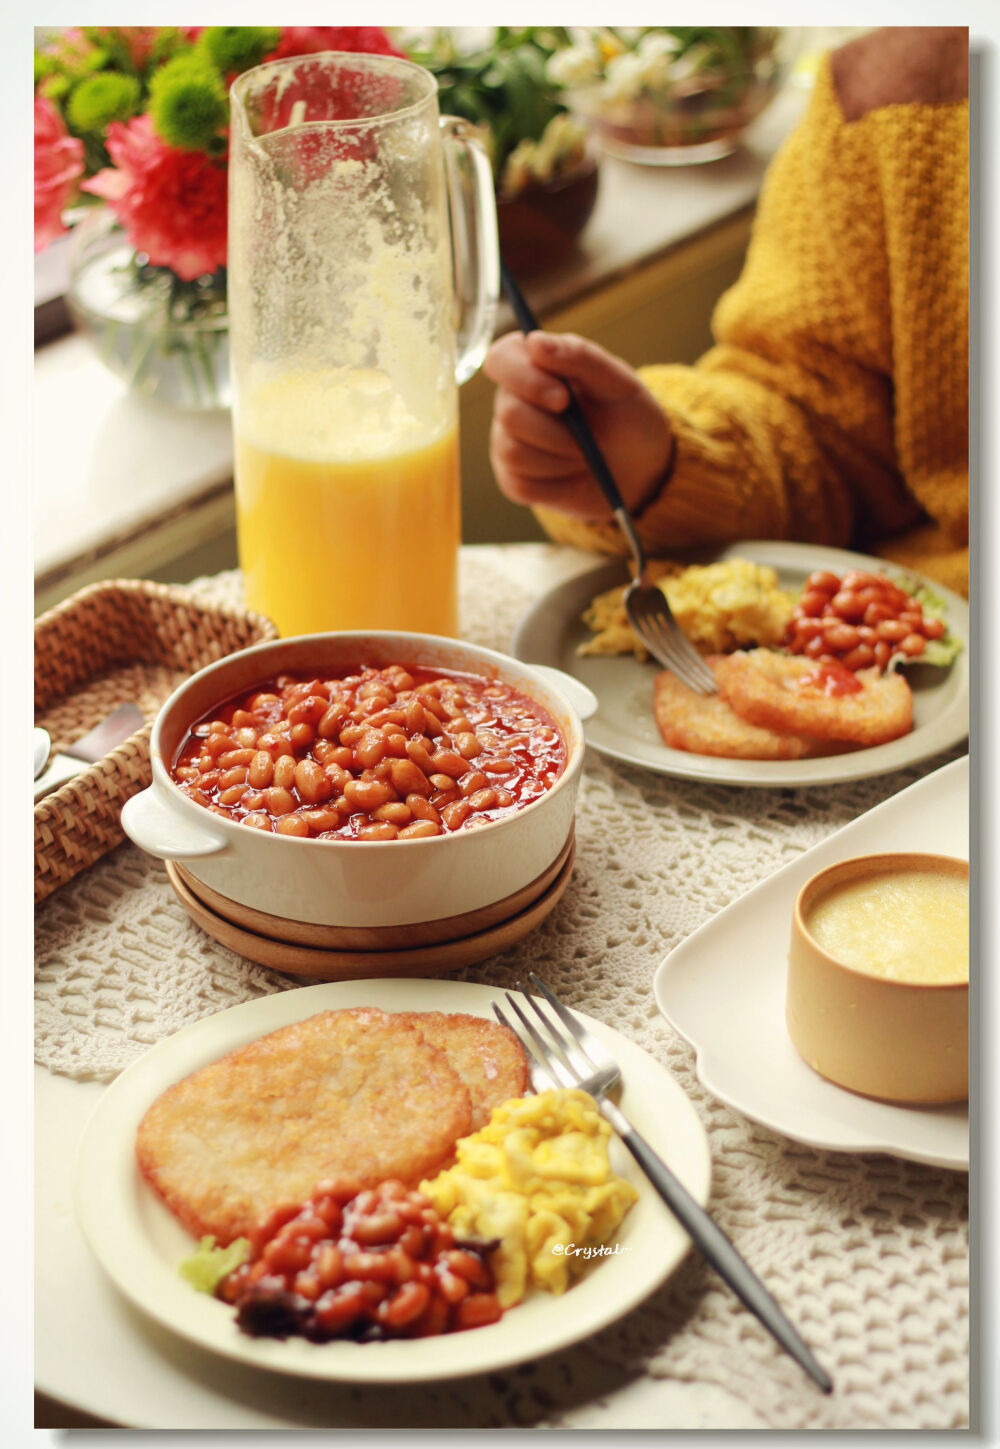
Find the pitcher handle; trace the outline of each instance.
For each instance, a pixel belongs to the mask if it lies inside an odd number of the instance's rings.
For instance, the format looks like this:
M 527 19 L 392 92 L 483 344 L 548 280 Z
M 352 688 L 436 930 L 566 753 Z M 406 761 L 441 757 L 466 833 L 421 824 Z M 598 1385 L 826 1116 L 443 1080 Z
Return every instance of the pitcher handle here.
M 473 125 L 461 118 L 446 115 L 440 118 L 449 200 L 457 309 L 455 378 L 460 385 L 480 368 L 493 336 L 500 288 L 499 248 L 496 206 L 492 169 L 488 154 Z

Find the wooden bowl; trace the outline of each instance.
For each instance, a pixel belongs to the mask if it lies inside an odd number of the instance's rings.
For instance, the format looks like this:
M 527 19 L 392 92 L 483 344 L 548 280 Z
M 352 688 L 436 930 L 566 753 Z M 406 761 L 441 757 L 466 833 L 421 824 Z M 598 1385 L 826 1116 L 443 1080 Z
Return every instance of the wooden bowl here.
M 337 981 L 401 976 L 438 977 L 474 965 L 511 948 L 540 925 L 558 904 L 571 878 L 576 851 L 572 837 L 558 858 L 532 886 L 487 909 L 402 930 L 397 928 L 344 929 L 318 926 L 270 917 L 237 905 L 209 890 L 176 862 L 167 862 L 166 871 L 179 901 L 191 919 L 218 942 L 244 958 L 284 974 L 316 980 Z

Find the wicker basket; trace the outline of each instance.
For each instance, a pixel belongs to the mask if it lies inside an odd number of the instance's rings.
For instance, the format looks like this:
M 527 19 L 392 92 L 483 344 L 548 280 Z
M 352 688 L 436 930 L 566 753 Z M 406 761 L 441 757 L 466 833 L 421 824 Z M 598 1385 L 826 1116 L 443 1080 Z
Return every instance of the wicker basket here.
M 34 808 L 35 899 L 37 903 L 124 840 L 119 814 L 126 799 L 151 783 L 149 740 L 153 720 L 165 698 L 188 676 L 209 663 L 252 644 L 278 637 L 273 624 L 259 615 L 205 603 L 184 588 L 123 579 L 89 586 L 40 617 L 35 624 L 35 723 L 49 730 L 54 753 L 68 746 L 100 722 L 118 704 L 127 700 L 138 704 L 147 723 L 97 764 L 85 766 L 73 780 L 42 799 Z

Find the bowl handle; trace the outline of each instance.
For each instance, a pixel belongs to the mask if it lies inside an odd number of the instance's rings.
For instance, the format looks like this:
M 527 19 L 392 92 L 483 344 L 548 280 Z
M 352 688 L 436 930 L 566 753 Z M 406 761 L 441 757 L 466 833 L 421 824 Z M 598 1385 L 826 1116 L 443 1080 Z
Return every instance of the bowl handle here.
M 590 688 L 574 677 L 554 667 L 541 664 L 532 664 L 528 666 L 547 683 L 561 693 L 573 707 L 582 722 L 590 718 L 597 712 L 599 704 L 597 697 Z
M 216 854 L 226 848 L 227 840 L 209 827 L 207 819 L 205 825 L 190 821 L 164 801 L 156 787 L 144 790 L 126 800 L 121 813 L 122 827 L 133 842 L 149 854 L 167 860 L 202 857 Z

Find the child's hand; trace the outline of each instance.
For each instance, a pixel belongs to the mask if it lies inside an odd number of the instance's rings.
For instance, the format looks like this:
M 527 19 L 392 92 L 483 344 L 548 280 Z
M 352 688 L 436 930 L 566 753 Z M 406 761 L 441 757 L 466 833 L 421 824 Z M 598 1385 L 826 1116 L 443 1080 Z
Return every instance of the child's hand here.
M 672 436 L 667 417 L 629 365 L 599 346 L 575 335 L 539 332 L 506 334 L 492 346 L 483 364 L 486 375 L 498 385 L 490 441 L 491 462 L 501 491 L 514 502 L 549 507 L 590 520 L 610 517 L 609 507 L 560 415 L 570 396 L 562 378 L 570 381 L 629 510 L 638 510 L 653 496 L 667 468 L 672 450 Z

